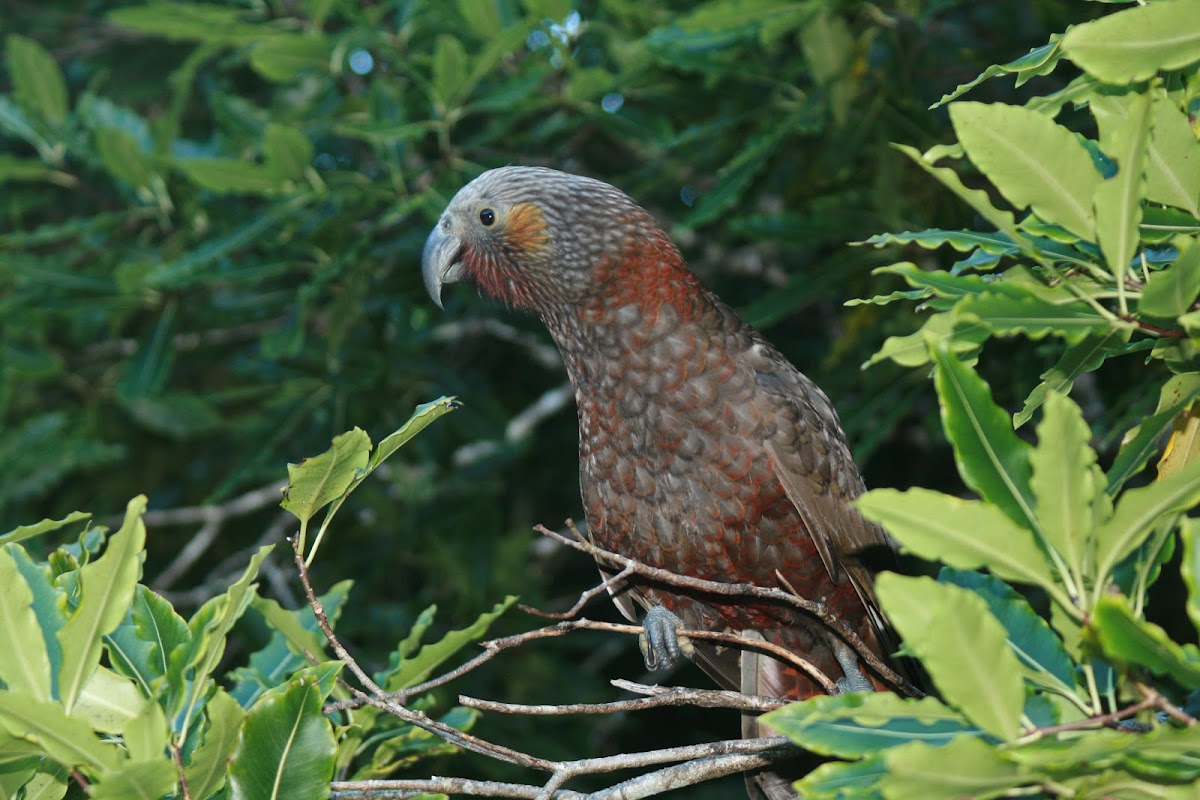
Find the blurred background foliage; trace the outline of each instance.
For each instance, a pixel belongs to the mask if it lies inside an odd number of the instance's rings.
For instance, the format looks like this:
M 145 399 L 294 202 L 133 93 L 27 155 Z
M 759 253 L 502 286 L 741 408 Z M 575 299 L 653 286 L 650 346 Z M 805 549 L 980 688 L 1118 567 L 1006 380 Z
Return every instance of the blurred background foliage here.
M 406 420 L 416 403 L 457 394 L 464 408 L 427 430 L 357 492 L 315 565 L 319 587 L 350 576 L 357 585 L 338 629 L 370 662 L 385 656 L 423 607 L 437 602 L 444 625 L 466 622 L 509 592 L 538 607 L 561 608 L 595 580 L 589 561 L 540 541 L 529 528 L 579 515 L 575 419 L 563 373 L 539 324 L 460 291 L 447 293 L 447 314 L 437 313 L 420 285 L 418 256 L 426 233 L 452 193 L 485 168 L 511 163 L 547 165 L 599 177 L 626 190 L 662 220 L 695 270 L 834 397 L 871 485 L 960 489 L 926 375 L 887 363 L 859 369 L 885 338 L 917 328 L 911 309 L 842 305 L 888 284 L 869 273 L 900 253 L 846 245 L 882 231 L 971 227 L 969 211 L 887 145 L 899 141 L 922 149 L 950 139 L 947 118 L 929 105 L 991 64 L 1006 62 L 1104 7 L 1056 0 L 858 2 L 753 0 L 455 0 L 256 0 L 222 3 L 5 2 L 0 132 L 0 529 L 81 508 L 113 516 L 139 491 L 150 495 L 147 582 L 185 608 L 228 586 L 259 539 L 286 532 L 275 503 L 287 464 L 326 449 L 331 436 L 358 425 L 378 440 Z M 566 702 L 610 696 L 607 679 L 641 672 L 634 643 L 580 635 L 510 654 L 458 690 L 515 701 Z M 484 719 L 479 732 L 552 758 L 659 743 L 665 716 L 604 720 Z M 1076 388 L 1110 459 L 1115 432 L 1154 403 L 1118 367 Z M 985 361 L 1000 404 L 1015 408 L 1056 356 L 1034 344 Z M 680 710 L 680 730 L 709 725 L 724 739 L 736 722 Z M 973 99 L 1014 101 L 1021 94 L 1008 80 L 984 83 Z M 295 604 L 285 562 L 267 591 Z M 1064 69 L 1034 81 L 1042 95 L 1070 80 Z M 903 256 L 946 267 L 954 255 L 913 252 Z M 224 508 L 219 521 L 187 508 Z

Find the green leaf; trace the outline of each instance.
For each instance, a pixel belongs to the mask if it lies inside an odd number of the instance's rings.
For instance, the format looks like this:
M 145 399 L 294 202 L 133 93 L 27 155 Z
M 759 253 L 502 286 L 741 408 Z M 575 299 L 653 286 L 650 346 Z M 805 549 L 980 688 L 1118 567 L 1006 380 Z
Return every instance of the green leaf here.
M 38 700 L 30 696 L 11 691 L 0 692 L 0 727 L 13 736 L 37 743 L 42 747 L 48 758 L 69 767 L 83 766 L 108 770 L 115 770 L 122 761 L 122 751 L 115 745 L 98 738 L 86 721 L 68 717 L 62 706 L 55 702 Z
M 1200 393 L 1200 373 L 1190 372 L 1172 376 L 1162 388 L 1155 414 L 1142 419 L 1141 423 L 1127 434 L 1115 460 L 1107 474 L 1109 495 L 1115 495 L 1129 478 L 1141 471 L 1151 456 L 1158 452 L 1160 441 L 1164 432 L 1172 426 L 1178 414 L 1191 404 Z
M 228 633 L 249 605 L 255 594 L 257 586 L 254 582 L 263 561 L 273 548 L 272 544 L 259 549 L 251 559 L 241 578 L 222 595 L 210 599 L 189 620 L 190 637 L 186 644 L 175 649 L 171 656 L 168 677 L 177 684 L 171 687 L 181 701 L 168 710 L 179 713 L 174 727 L 185 742 L 196 712 L 207 694 L 207 682 L 220 662 L 225 649 Z
M 143 151 L 133 136 L 124 131 L 113 128 L 99 128 L 94 133 L 97 152 L 104 167 L 113 177 L 135 187 L 149 186 L 157 173 L 150 155 Z
M 368 465 L 371 442 L 366 433 L 357 427 L 334 438 L 330 449 L 319 455 L 306 459 L 299 464 L 288 464 L 289 481 L 281 506 L 296 516 L 303 522 L 307 522 L 318 510 L 344 494 L 352 485 L 357 472 Z
M 461 100 L 460 95 L 468 84 L 468 62 L 466 50 L 459 38 L 446 34 L 440 34 L 436 40 L 432 68 L 432 86 L 435 102 L 444 110 L 454 107 Z
M 0 545 L 17 542 L 57 530 L 79 521 L 90 519 L 92 515 L 88 512 L 74 511 L 65 517 L 58 519 L 46 518 L 36 523 L 20 526 L 0 535 Z
M 1109 268 L 1118 283 L 1123 282 L 1139 243 L 1139 230 L 1146 169 L 1146 153 L 1150 137 L 1151 96 L 1146 93 L 1132 93 L 1119 100 L 1110 101 L 1122 106 L 1122 122 L 1107 131 L 1102 130 L 1101 143 L 1108 155 L 1118 163 L 1117 175 L 1103 181 L 1095 192 L 1095 217 L 1097 237 Z
M 0 547 L 0 610 L 0 678 L 8 690 L 25 694 L 38 700 L 45 701 L 51 699 L 51 673 L 45 638 L 32 607 L 33 593 L 18 568 L 15 560 L 7 548 Z
M 19 34 L 9 34 L 6 38 L 6 62 L 17 102 L 27 111 L 53 126 L 59 126 L 66 121 L 68 113 L 68 97 L 63 75 L 52 55 L 37 42 Z
M 1140 619 L 1133 612 L 1126 597 L 1117 595 L 1105 595 L 1098 600 L 1092 610 L 1088 631 L 1105 655 L 1121 664 L 1143 667 L 1156 674 L 1168 676 L 1187 689 L 1200 689 L 1200 653 L 1194 645 L 1180 646 L 1173 641 L 1168 633 L 1158 626 Z
M 1042 420 L 1037 429 L 1038 443 L 1030 455 L 1032 474 L 1031 484 L 1036 504 L 1036 511 L 1046 543 L 1062 555 L 1073 576 L 1082 577 L 1086 555 L 1084 544 L 1096 525 L 1106 522 L 1106 518 L 1096 519 L 1097 504 L 1105 497 L 1106 481 L 1098 466 L 1096 452 L 1090 447 L 1091 429 L 1079 408 L 1064 395 L 1052 391 L 1047 399 Z
M 996 505 L 1018 525 L 1037 531 L 1038 526 L 1030 483 L 1029 446 L 1015 435 L 1009 416 L 993 402 L 989 386 L 972 370 L 961 362 L 942 345 L 929 348 L 936 366 L 935 383 L 940 403 L 943 428 L 954 450 L 959 470 L 965 482 L 986 500 Z
M 1083 303 L 1064 305 L 1045 302 L 1034 297 L 1015 297 L 1005 293 L 993 291 L 967 297 L 957 306 L 960 317 L 966 320 L 977 320 L 992 332 L 1000 334 L 1022 333 L 1036 340 L 1048 335 L 1060 336 L 1071 344 L 1077 344 L 1089 336 L 1100 335 L 1117 327 L 1091 307 Z M 1133 328 L 1122 323 L 1121 328 Z
M 939 582 L 952 584 L 972 591 L 986 602 L 989 609 L 1007 632 L 1008 642 L 1026 677 L 1036 686 L 1058 692 L 1074 692 L 1076 682 L 1074 665 L 1062 642 L 1045 621 L 1035 612 L 1026 599 L 998 578 L 983 573 L 943 568 L 938 575 Z
M 62 662 L 58 675 L 58 698 L 70 713 L 81 691 L 99 664 L 103 636 L 114 630 L 120 623 L 132 601 L 134 589 L 140 576 L 146 532 L 141 517 L 145 510 L 147 500 L 143 495 L 129 501 L 122 527 L 109 539 L 103 555 L 79 570 L 79 602 L 76 609 L 56 635 L 62 649 Z
M 278 34 L 257 42 L 250 51 L 250 65 L 261 75 L 268 80 L 280 83 L 291 83 L 310 71 L 321 73 L 328 71 L 333 47 L 332 43 L 322 35 Z
M 302 800 L 327 797 L 333 772 L 336 743 L 331 725 L 322 712 L 323 693 L 321 686 L 324 674 L 341 667 L 341 662 L 333 662 L 299 672 L 283 686 L 267 692 L 250 710 L 243 726 L 243 734 L 229 765 L 232 800 Z
M 843 762 L 837 761 L 823 764 L 814 769 L 793 785 L 799 795 L 807 800 L 882 800 L 883 796 L 878 787 L 879 782 L 887 776 L 888 772 L 881 756 L 872 756 L 856 762 Z
M 186 780 L 193 797 L 208 798 L 226 783 L 229 760 L 241 733 L 244 714 L 241 706 L 223 689 L 218 688 L 205 705 L 206 726 L 203 743 L 197 748 L 184 772 Z
M 313 144 L 305 134 L 298 129 L 276 123 L 270 123 L 264 133 L 264 154 L 267 167 L 276 171 L 282 179 L 298 180 L 303 179 L 312 161 L 314 153 Z
M 1164 90 L 1153 90 L 1152 135 L 1148 156 L 1146 179 L 1146 196 L 1148 200 L 1186 210 L 1194 217 L 1200 218 L 1200 144 L 1193 133 L 1188 117 L 1176 104 Z
M 456 5 L 460 16 L 480 39 L 489 40 L 503 27 L 500 11 L 497 0 L 456 0 Z
M 715 187 L 701 195 L 694 209 L 687 217 L 684 224 L 689 227 L 698 227 L 713 221 L 738 201 L 752 180 L 760 173 L 785 137 L 794 131 L 795 123 L 793 115 L 751 136 L 739 152 L 720 170 Z
M 1015 739 L 1020 733 L 1019 721 L 1024 703 L 1025 692 L 1019 663 L 1009 646 L 1006 632 L 989 610 L 983 599 L 968 590 L 936 582 L 928 577 L 914 578 L 886 572 L 879 576 L 876 588 L 883 608 L 905 642 L 905 647 L 918 657 L 943 697 L 981 728 L 1005 740 Z
M 118 672 L 137 681 L 145 696 L 156 696 L 159 685 L 168 674 L 171 652 L 190 641 L 190 632 L 186 623 L 175 611 L 169 602 L 146 587 L 139 584 L 126 618 L 105 640 L 111 663 Z
M 80 693 L 72 713 L 74 717 L 87 720 L 93 729 L 105 733 L 122 734 L 129 723 L 143 712 L 147 701 L 133 681 L 100 665 L 92 674 Z
M 964 736 L 943 747 L 934 747 L 918 742 L 892 749 L 883 755 L 890 774 L 879 783 L 888 800 L 959 800 L 965 797 L 1001 797 L 1001 790 L 1039 781 L 1039 776 L 1022 769 L 1004 758 L 996 748 L 975 737 Z
M 1194 627 L 1200 632 L 1200 521 L 1190 518 L 1185 518 L 1181 521 L 1180 532 L 1183 548 L 1180 571 L 1188 593 L 1186 608 Z
M 1165 0 L 1148 5 L 1124 10 L 1069 29 L 1062 41 L 1065 54 L 1083 69 L 1106 83 L 1127 84 L 1145 80 L 1154 76 L 1158 71 L 1182 68 L 1200 59 L 1200 31 L 1194 24 L 1200 13 L 1200 2 L 1196 0 Z
M 1094 533 L 1097 568 L 1096 578 L 1099 586 L 1105 585 L 1116 565 L 1139 547 L 1158 525 L 1171 516 L 1187 511 L 1200 502 L 1200 458 L 1188 463 L 1171 476 L 1159 479 L 1147 486 L 1125 491 L 1118 500 L 1112 517 L 1097 528 Z
M 966 253 L 978 250 L 997 255 L 1011 255 L 1019 252 L 1019 248 L 1003 234 L 964 230 L 927 229 L 919 232 L 886 233 L 874 235 L 863 241 L 854 244 L 868 244 L 880 248 L 892 245 L 916 244 L 927 249 L 934 249 L 947 244 L 957 252 Z
M 1095 221 L 1092 209 L 1092 199 L 1101 179 L 1089 155 L 1072 132 L 1042 114 L 1017 106 L 968 102 L 957 102 L 950 106 L 950 116 L 959 139 L 971 160 L 1013 205 L 1019 208 L 1031 207 L 1039 218 L 1061 226 L 1083 240 L 1095 239 Z
M 858 758 L 913 741 L 922 741 L 933 745 L 944 744 L 963 733 L 982 733 L 959 714 L 931 696 L 918 700 L 883 692 L 871 694 L 850 693 L 834 696 L 816 696 L 763 715 L 760 719 L 775 731 L 790 738 L 810 752 L 842 758 Z
M 1193 310 L 1193 305 L 1200 294 L 1200 240 L 1188 239 L 1174 262 L 1169 266 L 1151 274 L 1150 281 L 1146 284 L 1138 309 L 1140 313 L 1153 317 L 1173 319 Z
M 517 601 L 517 596 L 510 595 L 493 607 L 492 611 L 480 615 L 475 622 L 466 628 L 449 632 L 438 641 L 424 646 L 414 655 L 409 655 L 415 642 L 411 635 L 402 642 L 400 648 L 393 654 L 387 671 L 374 677 L 386 691 L 397 691 L 420 683 L 428 678 L 432 671 L 468 645 L 481 639 L 494 621 Z
M 930 315 L 919 330 L 909 335 L 888 337 L 880 349 L 862 366 L 867 367 L 889 358 L 901 366 L 912 367 L 923 366 L 931 361 L 931 341 L 939 347 L 946 347 L 963 358 L 973 357 L 991 334 L 985 326 L 976 322 L 963 322 L 957 313 L 946 312 Z
M 176 165 L 186 173 L 189 179 L 201 187 L 222 193 L 241 194 L 252 194 L 266 196 L 277 195 L 284 190 L 283 184 L 275 170 L 263 165 L 254 164 L 240 159 L 224 158 L 197 158 L 175 161 Z
M 50 167 L 40 161 L 3 154 L 0 154 L 0 185 L 10 182 L 29 182 L 44 181 L 66 187 L 73 187 L 78 183 L 74 175 Z
M 931 161 L 932 156 L 925 156 L 913 148 L 901 145 L 892 145 L 898 150 L 953 192 L 957 196 L 971 207 L 998 230 L 1006 235 L 1023 249 L 1030 247 L 1017 228 L 1015 218 L 1011 212 L 997 208 L 992 203 L 987 192 L 981 189 L 968 189 L 954 170 L 942 167 L 934 167 Z
M 1054 589 L 1057 584 L 1031 532 L 1015 523 L 994 505 L 974 500 L 966 500 L 915 486 L 909 490 L 881 489 L 871 490 L 853 501 L 862 515 L 880 524 L 899 541 L 903 549 L 925 558 L 963 569 L 987 568 L 1002 578 Z
M 1019 58 L 1006 64 L 989 66 L 984 72 L 970 82 L 958 86 L 955 90 L 939 99 L 930 109 L 935 109 L 956 99 L 990 78 L 1013 74 L 1017 74 L 1016 87 L 1020 86 L 1032 77 L 1048 74 L 1056 67 L 1061 56 L 1060 43 L 1061 37 L 1057 34 L 1052 36 L 1047 44 L 1033 49 Z
M 266 26 L 243 21 L 248 15 L 245 9 L 198 2 L 178 3 L 157 0 L 146 4 L 116 9 L 107 13 L 107 20 L 115 25 L 176 40 L 210 42 L 231 45 L 245 44 L 274 35 L 274 31 Z
M 122 738 L 132 760 L 139 761 L 148 761 L 167 753 L 170 742 L 170 731 L 161 705 L 156 702 L 145 702 L 140 714 L 125 725 Z
M 88 791 L 89 797 L 95 800 L 156 800 L 170 794 L 177 788 L 178 774 L 174 763 L 165 756 L 157 760 L 129 761 L 117 771 L 104 775 L 102 779 L 91 784 Z
M 212 431 L 220 427 L 222 419 L 215 407 L 203 397 L 195 394 L 170 392 L 158 394 L 138 396 L 122 400 L 122 405 L 137 423 L 148 430 L 179 441 L 190 439 Z
M 1013 424 L 1016 429 L 1022 426 L 1044 402 L 1051 392 L 1068 394 L 1079 375 L 1096 370 L 1113 352 L 1113 348 L 1127 342 L 1131 333 L 1128 329 L 1111 328 L 1106 332 L 1089 336 L 1077 344 L 1071 346 L 1050 369 L 1040 375 L 1042 381 L 1027 397 L 1021 411 L 1014 415 Z

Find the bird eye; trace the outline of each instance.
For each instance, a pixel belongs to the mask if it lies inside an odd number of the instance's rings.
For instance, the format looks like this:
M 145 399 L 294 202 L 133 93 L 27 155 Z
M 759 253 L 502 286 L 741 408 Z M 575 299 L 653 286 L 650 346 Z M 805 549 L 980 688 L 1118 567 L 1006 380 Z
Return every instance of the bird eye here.
M 479 219 L 484 226 L 490 226 L 495 223 L 496 216 L 494 211 L 489 208 L 483 208 L 479 214 Z

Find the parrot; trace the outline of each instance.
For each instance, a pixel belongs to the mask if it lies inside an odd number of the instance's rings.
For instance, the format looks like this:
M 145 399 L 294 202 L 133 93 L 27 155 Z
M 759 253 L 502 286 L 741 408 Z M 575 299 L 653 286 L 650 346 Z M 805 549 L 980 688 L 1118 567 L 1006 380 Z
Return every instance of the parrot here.
M 786 589 L 825 605 L 886 662 L 899 645 L 875 598 L 874 575 L 894 566 L 895 544 L 880 527 L 861 516 L 850 503 L 866 490 L 838 417 L 827 395 L 698 278 L 655 218 L 620 189 L 598 180 L 545 167 L 509 166 L 486 171 L 457 191 L 426 240 L 422 255 L 422 282 L 439 309 L 445 284 L 469 282 L 485 297 L 540 318 L 560 352 L 574 392 L 578 417 L 580 490 L 588 538 L 601 548 L 680 575 Z M 825 691 L 809 675 L 767 654 L 679 638 L 677 630 L 726 631 L 772 643 L 800 656 L 835 680 L 839 691 L 889 690 L 888 686 L 829 625 L 786 604 L 745 597 L 706 595 L 632 576 L 610 590 L 620 611 L 633 622 L 644 609 L 643 653 L 648 668 L 670 667 L 690 655 L 722 688 L 796 701 Z M 795 797 L 789 784 L 771 770 L 747 777 L 751 797 L 774 799 Z M 762 733 L 750 717 L 743 721 L 744 737 Z M 618 570 L 600 564 L 606 578 Z

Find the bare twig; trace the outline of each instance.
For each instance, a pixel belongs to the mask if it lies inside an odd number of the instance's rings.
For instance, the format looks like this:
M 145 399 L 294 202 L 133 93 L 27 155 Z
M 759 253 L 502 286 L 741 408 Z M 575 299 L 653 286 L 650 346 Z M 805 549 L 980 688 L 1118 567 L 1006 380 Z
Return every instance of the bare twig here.
M 1145 699 L 1149 701 L 1162 712 L 1179 723 L 1189 727 L 1197 724 L 1197 719 L 1171 702 L 1153 687 L 1139 681 L 1133 682 Z
M 284 484 L 276 481 L 245 493 L 219 505 L 207 505 L 149 511 L 144 514 L 143 520 L 147 526 L 181 525 L 203 523 L 201 528 L 197 531 L 174 559 L 159 575 L 153 583 L 153 589 L 161 592 L 169 588 L 199 560 L 214 542 L 225 522 L 232 518 L 249 514 L 279 502 Z
M 824 605 L 799 596 L 790 591 L 753 585 L 748 583 L 725 583 L 681 575 L 667 570 L 651 567 L 635 560 L 601 548 L 582 536 L 572 522 L 568 520 L 567 525 L 576 538 L 572 538 L 539 524 L 534 526 L 535 531 L 588 554 L 601 561 L 632 570 L 639 575 L 664 584 L 708 594 L 756 597 L 792 606 L 820 619 L 846 641 L 872 669 L 885 680 L 909 696 L 923 697 L 923 692 L 883 662 L 845 622 L 827 610 Z
M 720 690 L 704 690 L 680 687 L 651 687 L 615 680 L 612 685 L 632 691 L 636 686 L 640 693 L 652 695 L 633 699 L 591 704 L 539 705 L 513 704 L 460 695 L 458 699 L 460 705 L 498 713 L 540 715 L 599 714 L 635 711 L 666 706 L 689 706 L 732 709 L 746 712 L 761 713 L 774 710 L 785 705 L 790 701 L 769 697 L 746 695 L 736 692 Z
M 712 756 L 671 766 L 664 769 L 638 776 L 606 789 L 587 795 L 586 800 L 638 800 L 660 794 L 666 791 L 711 780 L 733 774 L 761 768 L 798 752 L 781 750 L 775 753 L 769 751 L 761 753 L 735 753 Z
M 369 798 L 373 800 L 396 800 L 438 793 L 460 796 L 515 798 L 519 800 L 536 800 L 543 792 L 542 786 L 474 780 L 463 778 L 433 776 L 427 779 L 397 780 L 373 780 L 332 782 L 330 800 L 348 800 L 352 798 Z M 552 800 L 583 800 L 587 796 L 582 793 L 566 790 L 560 790 L 554 794 Z
M 562 612 L 548 612 L 522 604 L 517 607 L 532 615 L 550 619 L 564 620 L 574 618 L 591 599 L 618 584 L 625 578 L 634 573 L 633 567 L 628 566 L 620 571 L 610 576 L 594 587 L 581 593 L 576 603 L 569 610 Z
M 570 383 L 564 383 L 543 393 L 536 401 L 512 418 L 505 430 L 503 440 L 485 440 L 471 443 L 458 448 L 453 455 L 453 460 L 456 466 L 461 467 L 475 463 L 499 450 L 502 445 L 513 444 L 526 438 L 543 420 L 564 408 L 573 397 L 573 390 Z

